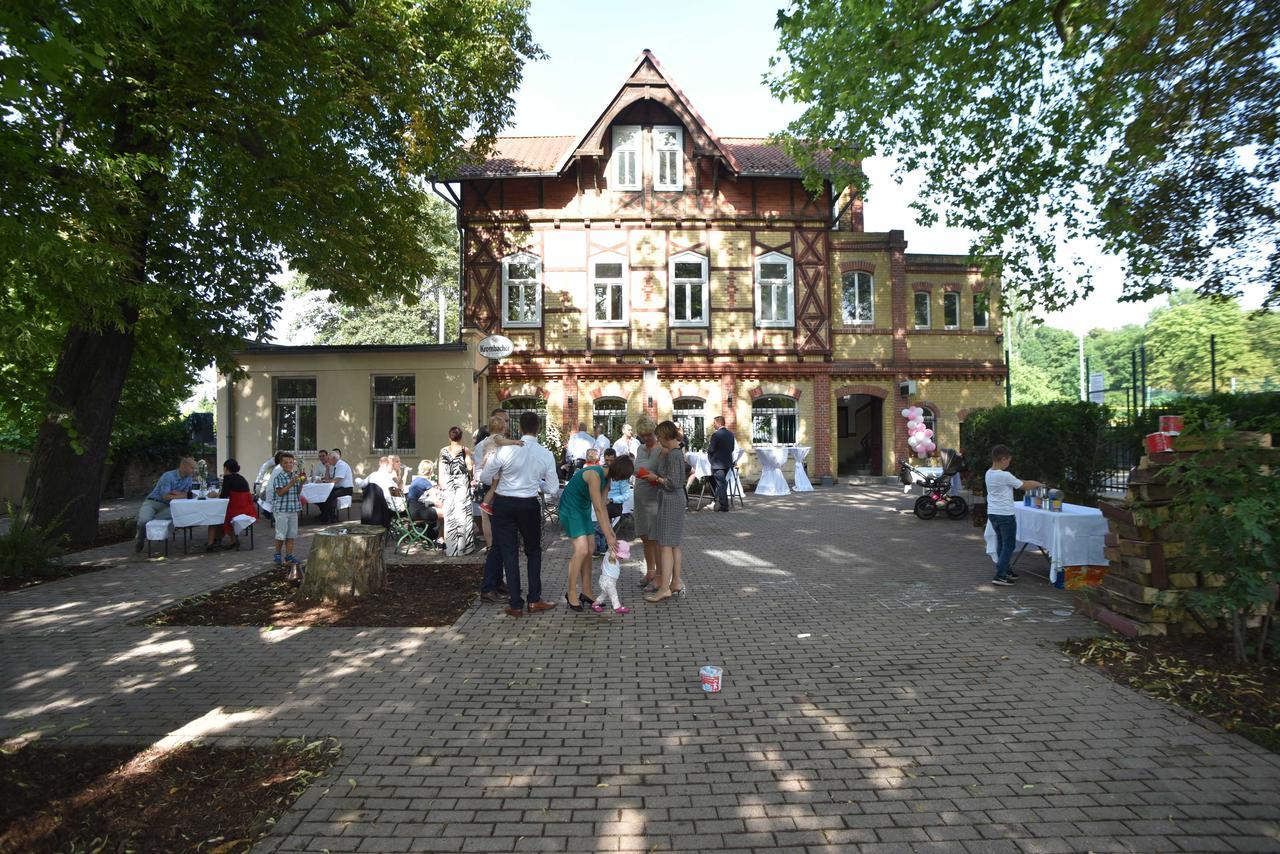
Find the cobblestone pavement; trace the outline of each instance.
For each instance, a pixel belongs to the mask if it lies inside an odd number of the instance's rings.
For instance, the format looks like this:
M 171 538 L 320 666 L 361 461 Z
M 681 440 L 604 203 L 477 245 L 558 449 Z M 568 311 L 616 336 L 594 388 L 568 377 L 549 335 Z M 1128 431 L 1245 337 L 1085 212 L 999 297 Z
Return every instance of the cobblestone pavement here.
M 126 624 L 183 596 L 226 584 L 260 569 L 268 550 L 146 562 L 119 546 L 85 554 L 85 561 L 120 561 L 118 568 L 0 596 L 0 737 L 147 742 L 170 735 L 239 742 L 290 736 L 338 736 L 346 752 L 331 778 L 310 788 L 259 849 L 264 851 L 807 850 L 1026 852 L 1280 850 L 1280 759 L 1233 735 L 1123 688 L 1065 658 L 1052 642 L 1095 630 L 1071 612 L 1069 596 L 1028 573 L 1014 588 L 995 588 L 976 528 L 940 519 L 925 523 L 910 516 L 910 498 L 888 488 L 859 487 L 773 499 L 749 497 L 746 511 L 692 514 L 686 527 L 687 598 L 655 607 L 639 600 L 634 565 L 622 593 L 636 613 L 619 617 L 555 611 L 514 621 L 494 606 L 476 606 L 449 629 L 348 629 L 150 628 Z M 563 594 L 566 551 L 557 543 L 547 558 L 547 599 Z M 709 662 L 725 667 L 725 690 L 707 696 L 698 687 L 698 667 Z

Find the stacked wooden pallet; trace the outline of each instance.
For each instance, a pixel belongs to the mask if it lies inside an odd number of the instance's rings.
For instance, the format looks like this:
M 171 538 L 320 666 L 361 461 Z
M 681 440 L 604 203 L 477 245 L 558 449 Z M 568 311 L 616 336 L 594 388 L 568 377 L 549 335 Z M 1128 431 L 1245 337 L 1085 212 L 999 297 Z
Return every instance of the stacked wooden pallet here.
M 1201 627 L 1181 605 L 1187 591 L 1222 586 L 1224 579 L 1214 568 L 1187 556 L 1178 527 L 1170 522 L 1175 493 L 1168 480 L 1175 467 L 1206 461 L 1214 455 L 1200 453 L 1229 446 L 1271 447 L 1269 435 L 1242 432 L 1211 447 L 1198 437 L 1176 437 L 1173 451 L 1148 454 L 1130 474 L 1128 489 L 1124 501 L 1102 501 L 1099 505 L 1110 526 L 1105 553 L 1111 565 L 1099 588 L 1094 591 L 1089 607 L 1093 617 L 1130 636 L 1201 632 Z

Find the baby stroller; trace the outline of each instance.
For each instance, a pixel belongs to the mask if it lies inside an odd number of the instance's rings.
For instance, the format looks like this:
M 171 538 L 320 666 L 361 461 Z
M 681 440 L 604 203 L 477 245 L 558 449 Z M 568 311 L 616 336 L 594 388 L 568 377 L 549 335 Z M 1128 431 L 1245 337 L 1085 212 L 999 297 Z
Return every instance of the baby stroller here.
M 952 449 L 941 449 L 943 472 L 936 476 L 927 475 L 904 461 L 900 464 L 899 478 L 906 487 L 918 482 L 923 486 L 924 494 L 915 501 L 913 511 L 918 518 L 925 520 L 933 519 L 941 509 L 949 519 L 963 519 L 968 513 L 968 503 L 960 496 L 950 494 L 954 475 L 967 471 L 967 464 L 962 454 Z

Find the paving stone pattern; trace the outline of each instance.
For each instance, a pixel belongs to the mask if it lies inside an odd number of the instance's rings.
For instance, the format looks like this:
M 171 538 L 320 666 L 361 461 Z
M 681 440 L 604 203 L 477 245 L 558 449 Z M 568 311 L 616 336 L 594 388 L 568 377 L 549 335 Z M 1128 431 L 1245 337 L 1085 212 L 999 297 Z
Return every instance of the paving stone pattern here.
M 146 562 L 119 546 L 83 556 L 122 563 L 118 568 L 0 596 L 0 735 L 137 743 L 176 733 L 235 744 L 286 736 L 337 736 L 346 752 L 331 778 L 310 788 L 259 849 L 265 851 L 598 851 L 702 850 L 1053 852 L 1078 851 L 1280 851 L 1280 760 L 1245 740 L 1112 683 L 1064 657 L 1052 642 L 1096 630 L 1070 611 L 1070 596 L 1027 574 L 1014 588 L 995 588 L 977 531 L 965 522 L 919 521 L 910 514 L 911 497 L 887 488 L 834 488 L 800 496 L 749 499 L 746 511 L 693 514 L 686 527 L 687 599 L 654 607 L 640 600 L 634 562 L 621 589 L 632 616 L 575 614 L 565 608 L 517 620 L 479 604 L 448 629 L 351 629 L 151 628 L 126 624 L 177 599 L 234 581 L 260 569 L 268 550 Z M 547 597 L 563 595 L 566 549 L 558 543 L 547 556 Z M 724 691 L 708 696 L 698 686 L 698 667 L 710 663 L 725 667 Z

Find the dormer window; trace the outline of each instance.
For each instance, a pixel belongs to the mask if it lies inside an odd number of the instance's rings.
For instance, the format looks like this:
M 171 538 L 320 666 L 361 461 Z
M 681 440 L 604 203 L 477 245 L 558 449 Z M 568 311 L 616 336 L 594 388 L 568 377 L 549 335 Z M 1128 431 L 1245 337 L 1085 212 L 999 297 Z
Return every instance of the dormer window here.
M 679 191 L 683 189 L 683 128 L 679 126 L 653 126 L 654 170 L 653 182 L 655 190 Z
M 641 127 L 636 125 L 614 126 L 612 133 L 612 154 L 610 164 L 611 188 L 617 190 L 641 190 L 640 152 L 641 148 Z

